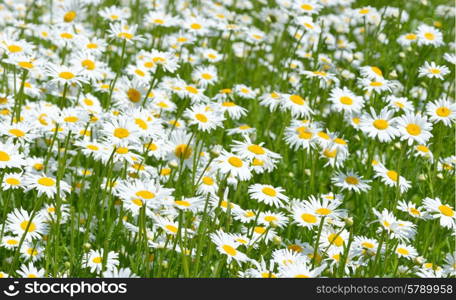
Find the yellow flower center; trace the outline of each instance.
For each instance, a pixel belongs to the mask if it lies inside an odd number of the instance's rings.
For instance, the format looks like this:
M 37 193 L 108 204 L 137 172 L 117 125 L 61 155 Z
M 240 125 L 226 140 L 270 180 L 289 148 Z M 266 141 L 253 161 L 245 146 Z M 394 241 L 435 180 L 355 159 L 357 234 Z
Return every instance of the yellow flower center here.
M 257 155 L 261 155 L 266 153 L 265 152 L 264 148 L 258 145 L 254 144 L 250 145 L 247 148 L 249 151 Z
M 415 124 L 408 124 L 406 127 L 407 132 L 411 135 L 416 136 L 420 134 L 421 133 L 421 129 L 419 125 Z
M 172 225 L 166 225 L 165 228 L 169 231 L 173 233 L 177 233 L 178 232 L 178 228 L 176 226 Z
M 118 34 L 118 36 L 119 38 L 128 39 L 128 40 L 133 38 L 134 36 L 133 34 L 126 32 L 122 32 Z
M 304 105 L 305 101 L 304 100 L 301 96 L 297 95 L 291 95 L 289 98 L 292 102 L 298 105 Z
M 59 75 L 59 77 L 66 80 L 70 80 L 74 78 L 76 76 L 71 72 L 60 72 Z
M 424 34 L 424 36 L 427 40 L 431 40 L 431 41 L 435 39 L 435 34 L 431 33 L 432 32 L 428 32 Z
M 115 137 L 120 138 L 120 139 L 127 138 L 130 134 L 129 130 L 124 128 L 116 128 L 113 133 Z
M 345 179 L 345 182 L 352 185 L 356 185 L 360 182 L 359 181 L 356 177 L 351 176 L 347 176 Z
M 198 30 L 202 28 L 202 25 L 201 25 L 197 23 L 194 23 L 190 25 L 191 29 Z
M 373 121 L 373 126 L 379 130 L 386 130 L 384 129 L 388 128 L 389 124 L 387 120 L 380 119 Z
M 137 192 L 136 191 L 136 196 L 146 199 L 151 199 L 155 197 L 155 194 L 149 191 L 145 190 L 141 190 Z
M 176 205 L 187 207 L 190 207 L 191 206 L 190 202 L 183 200 L 178 200 L 174 201 Z
M 228 255 L 232 256 L 236 256 L 237 252 L 237 250 L 233 247 L 229 245 L 223 245 L 222 248 Z
M 9 179 L 8 177 L 5 181 L 7 184 L 12 185 L 19 185 L 20 183 L 20 181 L 18 179 L 10 177 Z
M 11 129 L 10 128 L 9 133 L 17 137 L 23 137 L 25 134 L 22 130 L 18 129 Z
M 27 221 L 24 221 L 20 223 L 20 226 L 22 230 L 29 232 L 34 232 L 36 229 L 36 227 L 35 223 Z M 27 226 L 28 226 L 28 230 L 27 231 Z M 30 222 L 30 226 L 29 224 Z
M 41 177 L 43 178 L 39 178 L 37 182 L 38 182 L 38 184 L 49 187 L 55 185 L 55 180 L 51 178 L 47 177 Z
M 139 118 L 137 118 L 136 120 L 135 118 L 135 123 L 141 128 L 144 130 L 146 130 L 148 127 L 147 123 L 143 120 Z
M 397 248 L 396 252 L 403 255 L 408 255 L 409 253 L 409 251 L 407 249 L 403 248 Z
M 213 179 L 209 177 L 205 176 L 204 178 L 203 176 L 202 182 L 206 185 L 213 185 L 214 183 Z
M 340 236 L 333 233 L 331 233 L 328 237 L 328 241 L 331 242 L 329 243 L 338 247 L 340 247 L 342 246 L 344 241 Z
M 454 212 L 452 208 L 446 205 L 440 205 L 438 208 L 440 212 L 444 215 L 449 217 L 453 217 L 454 216 Z
M 192 151 L 191 147 L 185 144 L 179 144 L 175 149 L 175 154 L 178 158 L 187 159 L 191 156 L 192 152 Z
M 317 220 L 316 216 L 315 216 L 311 214 L 305 213 L 301 215 L 301 219 L 305 222 L 307 223 L 314 224 L 318 221 Z
M 368 242 L 363 242 L 361 245 L 365 248 L 371 249 L 375 247 L 374 246 L 372 243 Z
M 435 111 L 438 116 L 442 117 L 446 117 L 450 115 L 451 114 L 451 110 L 449 108 L 445 107 L 440 107 L 435 110 L 437 111 Z
M 26 61 L 21 61 L 23 62 L 18 62 L 18 65 L 24 68 L 29 69 L 33 68 L 35 66 L 31 63 Z
M 189 92 L 193 94 L 197 94 L 198 92 L 198 91 L 195 87 L 191 86 L 186 86 L 185 89 Z
M 91 60 L 87 59 L 81 62 L 82 67 L 83 67 L 88 70 L 94 70 L 95 68 L 95 62 Z
M 381 77 L 383 77 L 383 74 L 381 70 L 377 67 L 376 66 L 372 66 L 371 69 L 374 73 Z
M 141 99 L 141 93 L 137 90 L 133 88 L 131 88 L 127 91 L 127 95 L 130 101 L 136 103 L 140 101 Z
M 75 11 L 70 11 L 66 13 L 63 18 L 66 23 L 71 22 L 75 19 L 77 15 Z
M 353 103 L 353 102 L 352 98 L 346 96 L 342 96 L 340 99 L 340 102 L 343 104 L 348 105 L 352 105 Z
M 326 215 L 324 216 L 331 214 L 332 212 L 333 211 L 327 208 L 320 208 L 315 211 L 315 212 L 320 215 Z
M 208 121 L 208 117 L 207 119 L 206 115 L 198 113 L 196 115 L 195 113 L 195 118 L 199 121 L 203 123 L 206 123 Z
M 275 197 L 277 195 L 277 191 L 276 193 L 275 189 L 269 187 L 265 187 L 262 189 L 262 193 L 266 195 L 271 197 Z
M 102 259 L 103 260 L 101 256 L 98 256 L 94 258 L 93 257 L 92 262 L 98 264 L 102 263 Z
M 241 159 L 237 157 L 233 156 L 228 158 L 228 163 L 234 167 L 239 168 L 241 168 L 243 165 L 243 163 Z
M 14 53 L 21 52 L 23 50 L 21 46 L 17 45 L 9 45 L 8 47 L 8 51 Z
M 387 176 L 393 181 L 397 182 L 398 178 L 398 173 L 392 170 L 388 170 L 386 173 Z

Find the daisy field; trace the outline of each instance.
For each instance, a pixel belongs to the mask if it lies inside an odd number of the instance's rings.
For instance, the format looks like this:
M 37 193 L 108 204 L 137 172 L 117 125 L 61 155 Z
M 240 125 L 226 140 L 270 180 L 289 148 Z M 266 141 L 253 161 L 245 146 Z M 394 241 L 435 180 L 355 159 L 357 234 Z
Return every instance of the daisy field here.
M 77 277 L 217 277 L 268 278 L 351 277 L 456 277 L 455 152 L 455 2 L 443 0 L 388 1 L 340 0 L 4 0 L 0 6 L 0 277 Z

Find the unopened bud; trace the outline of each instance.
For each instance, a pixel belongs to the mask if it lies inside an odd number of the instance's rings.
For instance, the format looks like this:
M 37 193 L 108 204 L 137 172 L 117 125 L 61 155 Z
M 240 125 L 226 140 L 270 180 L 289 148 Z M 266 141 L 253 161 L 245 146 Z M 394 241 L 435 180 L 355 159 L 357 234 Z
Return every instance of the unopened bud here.
M 274 241 L 272 242 L 276 245 L 280 245 L 282 244 L 282 240 L 280 236 L 274 236 L 272 241 Z

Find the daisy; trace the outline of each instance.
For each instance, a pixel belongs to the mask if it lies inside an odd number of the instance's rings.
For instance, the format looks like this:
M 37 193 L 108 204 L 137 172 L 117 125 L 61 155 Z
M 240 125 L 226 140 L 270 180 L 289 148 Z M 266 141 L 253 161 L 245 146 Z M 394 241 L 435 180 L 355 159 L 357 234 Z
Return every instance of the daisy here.
M 444 99 L 440 99 L 433 102 L 429 102 L 426 106 L 426 113 L 429 117 L 429 120 L 434 123 L 442 122 L 445 126 L 449 126 L 456 121 L 456 103 Z
M 413 246 L 402 244 L 400 244 L 396 247 L 395 252 L 398 256 L 399 257 L 403 257 L 408 259 L 412 259 L 419 255 L 418 254 L 416 250 Z
M 264 147 L 264 143 L 256 144 L 251 141 L 249 137 L 246 136 L 244 142 L 237 141 L 233 141 L 232 150 L 237 154 L 244 158 L 249 160 L 258 159 L 264 161 L 276 161 L 282 157 L 278 154 Z
M 18 209 L 16 207 L 12 212 L 8 214 L 6 222 L 6 228 L 11 232 L 17 236 L 21 237 L 25 235 L 25 240 L 29 241 L 30 240 L 38 238 L 47 233 L 47 227 L 42 217 L 38 214 L 31 214 L 22 208 Z M 32 215 L 34 216 L 32 220 Z
M 166 234 L 176 236 L 179 230 L 179 226 L 178 223 L 173 221 L 169 218 L 162 217 L 158 216 L 154 216 L 155 226 L 156 226 L 162 229 Z
M 36 189 L 38 193 L 38 197 L 44 194 L 51 199 L 57 192 L 57 182 L 56 178 L 51 177 L 47 176 L 43 173 L 39 174 L 34 174 L 28 173 L 24 180 L 27 192 L 29 190 Z M 63 197 L 65 193 L 70 193 L 71 188 L 69 184 L 62 180 L 60 180 L 59 183 L 60 197 Z
M 324 228 L 321 234 L 320 242 L 322 248 L 323 246 L 323 249 L 331 249 L 335 252 L 340 253 L 344 251 L 344 247 L 348 243 L 349 233 L 346 229 L 341 230 L 337 228 Z
M 320 224 L 320 215 L 316 214 L 312 209 L 307 208 L 301 203 L 296 203 L 292 208 L 291 213 L 292 211 L 293 217 L 293 221 L 296 223 L 300 226 L 308 228 L 311 228 Z
M 34 262 L 42 258 L 44 253 L 44 248 L 40 246 L 35 245 L 35 243 L 27 242 L 25 242 L 20 249 L 21 255 L 25 260 L 30 260 Z
M 431 132 L 432 130 L 432 123 L 427 122 L 427 117 L 424 117 L 419 114 L 415 115 L 411 113 L 408 113 L 395 119 L 399 133 L 402 140 L 406 140 L 408 143 L 408 145 L 412 145 L 414 141 L 420 144 L 424 144 L 433 136 Z
M 45 269 L 39 269 L 34 266 L 32 262 L 28 262 L 30 263 L 27 265 L 23 264 L 17 272 L 19 276 L 20 276 L 23 278 L 43 278 L 45 275 Z
M 288 264 L 280 267 L 279 272 L 279 277 L 284 278 L 312 278 L 319 277 L 320 275 L 326 267 L 325 263 L 318 268 L 312 269 L 305 263 L 291 263 L 293 264 Z
M 95 250 L 91 249 L 84 259 L 83 262 L 83 267 L 90 268 L 90 272 L 97 273 L 101 271 L 103 267 L 104 250 Z M 106 263 L 104 263 L 106 270 L 112 270 L 116 268 L 119 264 L 119 258 L 118 260 L 119 255 L 113 251 L 109 251 L 106 257 Z
M 222 101 L 224 102 L 220 102 L 220 107 L 219 105 L 220 110 L 224 113 L 227 112 L 227 113 L 232 120 L 237 120 L 241 118 L 242 117 L 247 115 L 248 110 L 239 105 L 235 104 L 234 102 L 228 101 Z
M 407 213 L 414 218 L 417 218 L 422 219 L 426 217 L 426 212 L 423 211 L 423 208 L 419 207 L 417 207 L 415 203 L 403 201 L 399 201 L 398 204 L 397 208 L 402 211 Z
M 332 219 L 343 218 L 346 214 L 346 210 L 337 208 L 341 205 L 341 201 L 335 199 L 331 200 L 327 198 L 317 198 L 311 195 L 307 201 L 303 202 L 304 208 L 305 208 L 313 212 L 313 213 L 321 218 L 324 217 Z
M 276 108 L 279 107 L 284 96 L 277 92 L 270 92 L 272 93 L 267 93 L 262 95 L 260 98 L 260 105 L 267 107 L 271 112 L 275 111 Z
M 82 69 L 78 67 L 72 66 L 69 67 L 67 66 L 52 64 L 48 64 L 46 69 L 47 75 L 52 78 L 48 84 L 57 83 L 64 85 L 71 85 L 75 84 L 81 86 L 81 84 L 86 82 L 85 78 L 82 75 Z
M 267 212 L 261 212 L 259 215 L 258 220 L 259 224 L 266 226 L 277 227 L 281 228 L 287 225 L 287 219 L 284 214 L 270 211 L 265 211 Z
M 214 111 L 209 107 L 205 105 L 196 105 L 191 108 L 189 108 L 184 112 L 184 116 L 186 116 L 189 120 L 189 125 L 197 125 L 198 130 L 205 132 L 209 132 L 221 126 L 224 118 Z
M 282 94 L 282 104 L 281 106 L 282 110 L 290 110 L 293 117 L 309 117 L 313 112 L 309 105 L 309 102 L 300 96 L 296 94 Z
M 107 139 L 108 141 L 117 145 L 121 145 L 135 140 L 138 137 L 139 133 L 134 122 L 131 118 L 124 116 L 118 117 L 111 119 L 104 123 L 103 122 L 103 127 L 101 131 Z
M 103 278 L 139 278 L 139 276 L 138 276 L 131 271 L 130 268 L 126 267 L 127 268 L 115 268 L 108 270 L 104 271 L 102 275 L 103 275 Z
M 248 187 L 248 192 L 251 198 L 271 206 L 279 207 L 283 207 L 286 205 L 282 202 L 288 202 L 288 197 L 281 192 L 286 191 L 280 187 L 274 187 L 270 185 L 260 184 L 254 184 Z
M 406 47 L 410 46 L 413 42 L 414 43 L 418 41 L 418 37 L 417 34 L 413 33 L 405 33 L 407 34 L 403 34 L 398 37 L 397 41 L 401 46 Z
M 24 185 L 22 175 L 19 173 L 5 173 L 3 177 L 3 180 L 1 186 L 3 190 L 24 188 Z
M 216 159 L 216 163 L 215 167 L 223 174 L 229 174 L 242 181 L 248 180 L 251 178 L 252 174 L 250 170 L 249 165 L 243 158 L 226 151 L 227 150 L 222 150 L 221 155 Z
M 365 67 L 361 67 L 360 70 L 362 76 L 373 80 L 378 79 L 383 79 L 384 77 L 382 72 L 381 69 L 375 66 L 363 66 Z
M 193 80 L 203 87 L 207 87 L 208 85 L 212 85 L 218 81 L 217 72 L 216 68 L 213 66 L 209 66 L 207 67 L 198 67 L 193 70 L 192 75 Z
M 452 229 L 456 229 L 456 215 L 453 208 L 447 204 L 443 204 L 439 198 L 432 199 L 427 197 L 423 201 L 424 208 L 425 208 L 432 218 L 436 219 L 439 218 L 440 220 L 440 225 L 447 228 Z
M 247 99 L 252 99 L 256 97 L 256 91 L 255 91 L 249 87 L 243 84 L 239 84 L 234 87 L 234 92 L 239 96 L 242 98 Z
M 10 250 L 15 248 L 18 247 L 19 244 L 22 236 L 16 237 L 8 235 L 4 235 L 6 236 L 3 236 L 1 246 L 6 248 Z
M 412 112 L 414 111 L 414 107 L 412 102 L 410 101 L 405 97 L 399 97 L 392 95 L 388 95 L 385 100 L 388 103 L 387 107 L 388 107 L 396 112 L 399 111 L 408 112 Z
M 212 242 L 217 245 L 217 250 L 222 254 L 227 255 L 227 262 L 229 263 L 233 260 L 239 263 L 248 261 L 249 259 L 245 254 L 237 250 L 238 246 L 242 243 L 236 242 L 231 236 L 220 230 L 210 235 Z
M 418 45 L 425 45 L 438 46 L 443 45 L 443 36 L 441 32 L 437 29 L 433 27 L 423 24 L 418 27 L 417 32 L 418 41 Z
M 108 31 L 109 36 L 115 38 L 117 38 L 131 44 L 135 41 L 141 41 L 144 39 L 140 36 L 136 34 L 137 25 L 129 25 L 123 22 L 117 22 L 115 23 L 110 23 L 110 28 Z
M 419 71 L 419 77 L 437 78 L 441 80 L 443 80 L 445 75 L 449 74 L 450 70 L 445 66 L 439 66 L 435 64 L 435 61 L 430 63 L 426 61 L 423 66 L 420 67 L 418 71 Z
M 378 115 L 375 111 L 371 106 L 370 110 L 370 114 L 366 113 L 361 116 L 361 120 L 359 125 L 361 130 L 367 134 L 371 138 L 378 138 L 382 142 L 389 142 L 396 137 L 399 133 L 398 129 L 396 129 L 395 124 L 394 111 L 387 109 L 389 108 L 384 107 Z
M 368 191 L 371 187 L 367 184 L 371 181 L 369 180 L 365 180 L 356 173 L 352 171 L 348 171 L 347 173 L 337 172 L 335 176 L 331 179 L 333 183 L 337 186 L 342 188 L 342 190 L 352 190 L 358 193 L 360 192 L 364 192 Z
M 341 89 L 337 87 L 332 89 L 329 100 L 332 102 L 332 108 L 336 111 L 342 111 L 350 113 L 356 112 L 360 112 L 360 111 L 364 105 L 364 101 L 362 97 L 356 95 L 347 88 L 345 87 Z
M 399 175 L 396 171 L 388 169 L 380 163 L 374 165 L 374 169 L 376 173 L 374 176 L 377 178 L 380 178 L 382 182 L 386 184 L 388 186 L 395 188 L 399 185 L 399 188 L 402 193 L 406 192 L 411 186 L 409 181 L 407 180 L 403 177 Z
M 392 90 L 393 85 L 391 81 L 379 77 L 375 79 L 363 78 L 360 81 L 360 86 L 361 88 L 369 93 L 374 92 L 380 93 L 385 92 L 391 92 Z
M 0 167 L 1 169 L 8 168 L 19 168 L 24 165 L 25 165 L 25 161 L 22 154 L 19 153 L 19 144 L 5 143 L 7 144 L 1 143 L 0 144 Z

